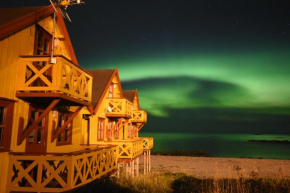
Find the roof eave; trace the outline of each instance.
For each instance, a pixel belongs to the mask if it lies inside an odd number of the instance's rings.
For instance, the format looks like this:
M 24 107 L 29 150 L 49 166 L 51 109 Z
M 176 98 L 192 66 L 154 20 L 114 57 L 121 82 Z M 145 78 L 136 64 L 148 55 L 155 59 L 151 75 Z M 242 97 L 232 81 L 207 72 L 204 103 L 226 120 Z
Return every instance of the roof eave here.
M 43 7 L 36 11 L 26 15 L 11 22 L 0 26 L 0 39 L 2 39 L 10 35 L 27 27 L 47 17 L 53 13 L 54 12 L 54 8 L 50 5 L 51 6 Z

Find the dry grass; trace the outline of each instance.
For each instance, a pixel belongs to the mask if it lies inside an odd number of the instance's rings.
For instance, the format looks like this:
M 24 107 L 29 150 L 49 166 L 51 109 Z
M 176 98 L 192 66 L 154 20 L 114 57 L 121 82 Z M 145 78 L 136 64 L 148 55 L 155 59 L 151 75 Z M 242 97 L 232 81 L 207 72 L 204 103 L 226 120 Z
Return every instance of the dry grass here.
M 213 178 L 200 178 L 183 173 L 159 172 L 154 171 L 146 175 L 140 175 L 134 178 L 127 177 L 122 173 L 119 178 L 111 177 L 101 180 L 82 191 L 81 192 L 91 193 L 96 192 L 121 193 L 290 193 L 290 176 L 284 176 L 282 169 L 272 178 L 263 178 L 259 177 L 260 168 L 257 168 L 251 172 L 244 170 L 242 166 L 235 165 L 230 167 L 226 178 L 222 178 L 217 167 L 213 170 L 214 176 Z
M 289 178 L 283 176 L 282 172 L 271 179 L 259 178 L 259 174 L 258 169 L 249 173 L 244 171 L 242 167 L 238 166 L 234 166 L 231 168 L 229 168 L 229 178 L 220 178 L 218 170 L 214 171 L 216 176 L 212 179 L 200 179 L 193 176 L 188 175 L 184 173 L 172 173 L 168 172 L 162 173 L 153 173 L 146 175 L 141 175 L 136 178 L 129 178 L 123 175 L 118 179 L 111 179 L 111 182 L 121 189 L 114 191 L 112 190 L 108 192 L 148 192 L 152 193 L 156 192 L 160 193 L 165 192 L 178 192 L 182 193 L 186 192 L 201 193 L 263 193 L 267 192 L 276 193 L 290 193 L 290 182 Z

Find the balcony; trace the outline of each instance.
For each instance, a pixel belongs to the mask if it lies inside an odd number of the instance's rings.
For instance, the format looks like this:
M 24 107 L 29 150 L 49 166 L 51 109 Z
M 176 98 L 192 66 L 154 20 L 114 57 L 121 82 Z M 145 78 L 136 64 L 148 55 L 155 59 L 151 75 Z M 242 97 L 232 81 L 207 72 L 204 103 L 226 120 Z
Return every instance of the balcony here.
M 49 99 L 54 98 L 61 98 L 64 105 L 76 106 L 83 105 L 87 105 L 91 100 L 92 80 L 92 76 L 90 75 L 81 68 L 73 64 L 65 58 L 60 56 L 56 57 L 56 64 L 49 63 L 51 57 L 45 56 L 22 56 L 19 60 L 18 79 L 17 78 L 16 95 L 17 97 L 30 102 L 49 102 Z
M 107 98 L 106 101 L 106 116 L 109 117 L 120 117 L 131 118 L 132 114 L 132 104 L 129 100 L 125 99 L 121 99 Z
M 144 151 L 149 150 L 153 148 L 154 141 L 153 143 L 153 137 L 140 137 L 143 141 L 143 149 L 146 150 Z
M 122 140 L 118 141 L 108 142 L 105 144 L 118 145 L 119 149 L 119 154 L 118 158 L 121 159 L 133 159 L 139 156 L 143 153 L 143 140 L 138 139 L 136 140 Z
M 118 146 L 101 148 L 59 155 L 34 156 L 22 155 L 16 155 L 10 154 L 9 157 L 7 192 L 61 192 L 71 190 L 89 183 L 94 180 L 110 174 L 117 170 Z
M 147 121 L 147 112 L 143 110 L 134 110 L 133 109 L 132 114 L 131 122 L 144 123 L 148 122 Z

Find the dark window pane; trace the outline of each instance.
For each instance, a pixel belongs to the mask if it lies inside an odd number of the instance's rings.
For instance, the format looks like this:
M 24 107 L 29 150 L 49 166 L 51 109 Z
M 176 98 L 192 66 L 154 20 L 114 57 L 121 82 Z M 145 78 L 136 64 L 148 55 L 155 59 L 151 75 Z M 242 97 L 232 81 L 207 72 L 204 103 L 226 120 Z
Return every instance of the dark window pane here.
M 62 135 L 60 133 L 58 136 L 58 142 L 61 142 Z
M 65 139 L 63 139 L 67 142 L 68 141 L 68 137 L 69 125 L 68 125 L 65 130 L 65 136 L 64 134 Z M 70 117 L 66 116 L 65 120 L 66 122 L 69 118 Z
M 29 135 L 28 139 L 28 143 L 33 144 L 34 142 L 34 135 L 35 131 L 33 130 Z
M 2 128 L 0 128 L 0 147 L 4 146 L 3 145 L 3 140 L 2 142 L 3 138 L 3 133 L 4 129 Z
M 38 48 L 40 48 L 41 50 L 42 46 L 42 37 L 43 37 L 41 33 L 38 33 L 38 37 L 37 41 L 39 42 L 37 42 Z
M 42 137 L 42 129 L 38 129 L 37 132 L 37 143 L 41 143 Z
M 35 111 L 32 111 L 31 114 L 32 119 L 35 120 L 35 113 L 36 115 Z
M 31 117 L 28 121 L 28 126 L 30 127 L 33 123 L 35 120 L 36 115 L 35 111 L 31 111 Z M 32 119 L 32 120 L 31 121 L 31 119 Z
M 4 112 L 5 108 L 4 107 L 0 107 L 0 125 L 4 125 Z
M 64 139 L 67 143 L 68 139 L 68 128 L 66 128 L 65 131 L 65 137 L 64 135 L 65 139 Z
M 38 126 L 43 126 L 44 125 L 43 122 L 44 124 L 44 119 L 42 119 L 38 124 Z M 41 116 L 41 113 L 39 113 L 38 117 Z
M 58 124 L 59 129 L 62 125 L 62 123 L 63 115 L 60 115 L 59 117 Z
M 48 39 L 44 39 L 44 48 L 43 49 L 45 54 L 48 54 L 48 43 L 49 43 Z

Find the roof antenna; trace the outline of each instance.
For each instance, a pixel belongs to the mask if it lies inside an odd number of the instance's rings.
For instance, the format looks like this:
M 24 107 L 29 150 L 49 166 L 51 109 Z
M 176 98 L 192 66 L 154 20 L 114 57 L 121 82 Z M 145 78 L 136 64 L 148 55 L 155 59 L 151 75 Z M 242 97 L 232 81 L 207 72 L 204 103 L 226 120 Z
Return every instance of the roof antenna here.
M 51 55 L 50 62 L 52 64 L 56 64 L 56 58 L 53 57 L 54 52 L 55 36 L 56 14 L 57 16 L 57 14 L 59 10 L 62 15 L 62 17 L 66 19 L 70 22 L 71 22 L 71 20 L 66 10 L 67 10 L 68 6 L 75 5 L 79 5 L 84 4 L 84 1 L 82 0 L 49 0 L 55 11 L 54 10 L 53 23 L 52 40 L 53 40 L 52 43 Z

